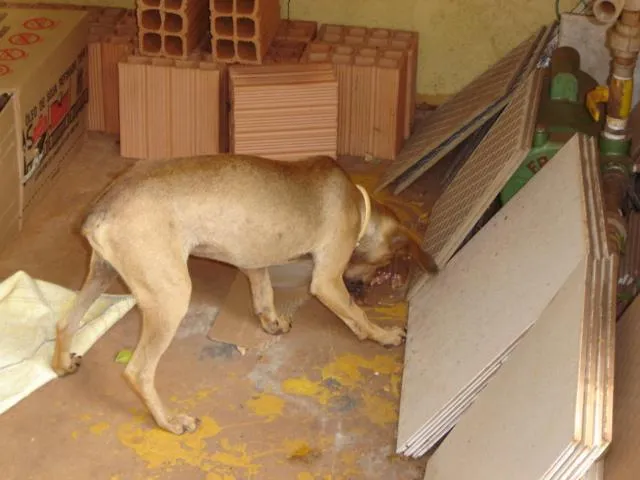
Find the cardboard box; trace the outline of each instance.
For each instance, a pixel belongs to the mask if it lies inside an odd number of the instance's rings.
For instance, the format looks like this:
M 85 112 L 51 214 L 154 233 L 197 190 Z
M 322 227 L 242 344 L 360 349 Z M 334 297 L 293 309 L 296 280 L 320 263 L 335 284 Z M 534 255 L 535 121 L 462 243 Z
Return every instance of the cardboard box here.
M 88 79 L 87 56 L 88 16 L 86 12 L 67 10 L 43 10 L 12 8 L 0 8 L 0 92 L 13 94 L 12 108 L 17 134 L 16 142 L 19 173 L 19 203 L 22 216 L 45 194 L 65 161 L 82 138 L 86 128 L 86 105 L 88 101 Z
M 18 234 L 20 226 L 20 178 L 17 143 L 17 135 L 13 112 L 14 98 L 6 94 L 0 96 L 0 250 Z

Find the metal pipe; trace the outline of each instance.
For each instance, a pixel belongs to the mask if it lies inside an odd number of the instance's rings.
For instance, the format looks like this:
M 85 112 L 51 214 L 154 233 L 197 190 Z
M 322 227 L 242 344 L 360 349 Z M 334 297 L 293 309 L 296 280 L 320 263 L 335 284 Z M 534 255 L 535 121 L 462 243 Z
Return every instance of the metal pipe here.
M 612 66 L 608 97 L 606 122 L 604 136 L 609 139 L 623 141 L 627 140 L 627 123 L 631 110 L 633 86 L 633 74 L 640 49 L 640 11 L 630 11 L 625 9 L 612 29 L 609 38 L 609 44 L 612 54 Z

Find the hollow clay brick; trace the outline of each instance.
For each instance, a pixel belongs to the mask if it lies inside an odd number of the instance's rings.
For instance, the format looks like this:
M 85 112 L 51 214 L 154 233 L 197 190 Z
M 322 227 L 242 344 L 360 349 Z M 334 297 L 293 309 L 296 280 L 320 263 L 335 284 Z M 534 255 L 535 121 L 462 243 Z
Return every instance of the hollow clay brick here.
M 173 122 L 171 130 L 171 155 L 177 157 L 185 157 L 193 155 L 197 148 L 196 136 L 192 134 L 198 128 L 196 111 L 199 103 L 209 103 L 197 96 L 198 74 L 198 60 L 175 61 L 175 68 L 171 68 L 171 82 L 170 115 L 177 120 Z M 175 94 L 179 92 L 194 92 L 190 95 Z
M 407 73 L 407 57 L 405 52 L 389 50 L 381 52 L 380 57 L 376 59 L 376 68 L 374 108 L 371 153 L 374 157 L 395 160 L 403 145 L 404 135 L 406 98 L 405 91 L 407 87 L 406 77 Z
M 314 21 L 292 20 L 284 19 L 280 21 L 278 29 L 274 38 L 276 40 L 301 42 L 307 44 L 314 40 L 317 32 L 318 24 Z
M 360 156 L 371 155 L 379 158 L 394 159 L 401 148 L 404 140 L 406 97 L 407 56 L 405 51 L 386 48 L 315 41 L 306 48 L 302 61 L 309 63 L 332 63 L 336 71 L 339 87 L 338 137 L 338 154 Z M 356 29 L 355 33 L 362 33 Z
M 162 2 L 150 2 L 146 0 L 138 0 L 137 21 L 140 33 L 138 47 L 142 54 L 153 56 L 181 59 L 186 59 L 197 49 L 208 34 L 209 25 L 208 0 L 166 0 Z
M 281 20 L 276 35 L 271 43 L 264 59 L 263 63 L 267 64 L 282 63 L 287 63 L 291 64 L 300 63 L 307 45 L 314 39 L 317 31 L 317 22 L 312 21 L 290 20 Z
M 102 69 L 101 46 L 100 39 L 96 37 L 89 37 L 88 44 L 88 66 L 89 96 L 87 110 L 87 129 L 91 131 L 104 131 L 104 99 L 102 77 Z
M 241 0 L 235 1 L 211 0 L 211 18 L 212 50 L 214 59 L 221 63 L 260 64 L 264 62 L 270 45 L 277 33 L 280 23 L 280 8 L 278 0 Z
M 101 43 L 102 79 L 102 85 L 104 108 L 104 132 L 111 134 L 118 134 L 120 125 L 119 118 L 119 106 L 118 102 L 119 94 L 118 69 L 118 63 L 133 51 L 133 46 L 129 37 L 116 37 L 114 36 Z
M 132 56 L 119 63 L 119 85 L 120 95 L 119 99 L 120 121 L 120 150 L 123 157 L 142 159 L 147 158 L 148 154 L 147 145 L 147 133 L 148 129 L 146 88 L 147 80 L 147 70 L 151 62 L 149 58 L 136 56 Z
M 132 158 L 145 159 L 171 158 L 217 154 L 225 151 L 227 134 L 224 121 L 225 101 L 223 67 L 210 61 L 203 61 L 202 54 L 192 54 L 187 61 L 133 56 L 120 63 L 121 107 L 121 154 Z M 136 105 L 129 105 L 126 99 L 134 95 L 139 95 Z M 142 125 L 135 128 L 136 121 Z M 143 113 L 134 111 L 140 109 Z
M 172 100 L 171 77 L 171 72 L 173 65 L 173 60 L 167 59 L 155 58 L 147 69 L 146 86 L 147 130 L 148 141 L 147 152 L 147 158 L 153 160 L 171 157 L 171 144 L 172 118 L 170 109 Z M 176 117 L 175 121 L 180 121 Z
M 118 61 L 133 51 L 136 35 L 135 11 L 131 10 L 104 8 L 90 9 L 90 16 L 88 49 L 89 79 L 88 126 L 89 130 L 100 131 L 115 134 L 119 133 L 119 124 Z
M 357 47 L 363 46 L 377 48 L 403 50 L 407 56 L 407 86 L 405 89 L 406 101 L 404 124 L 404 139 L 408 138 L 412 130 L 415 117 L 416 90 L 419 32 L 379 28 L 369 28 L 347 25 L 324 24 L 319 27 L 315 42 L 343 45 L 349 45 Z
M 236 153 L 263 155 L 270 158 L 292 161 L 311 155 L 323 155 L 336 156 L 337 142 L 338 84 L 335 72 L 331 65 L 321 64 L 288 65 L 282 64 L 258 67 L 234 66 L 229 69 L 231 108 L 231 149 Z

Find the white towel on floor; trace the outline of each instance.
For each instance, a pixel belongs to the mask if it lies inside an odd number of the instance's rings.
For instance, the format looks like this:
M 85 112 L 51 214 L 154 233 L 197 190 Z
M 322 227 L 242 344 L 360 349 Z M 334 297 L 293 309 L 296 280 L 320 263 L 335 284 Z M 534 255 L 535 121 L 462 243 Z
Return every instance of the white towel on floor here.
M 50 365 L 52 359 L 55 341 L 55 326 L 58 318 L 70 308 L 77 293 L 54 284 L 32 278 L 22 270 L 0 283 L 0 415 L 4 412 L 44 384 L 57 377 Z M 73 340 L 72 351 L 83 356 L 90 347 L 135 305 L 135 299 L 130 295 L 102 295 L 91 307 L 81 322 L 81 326 Z

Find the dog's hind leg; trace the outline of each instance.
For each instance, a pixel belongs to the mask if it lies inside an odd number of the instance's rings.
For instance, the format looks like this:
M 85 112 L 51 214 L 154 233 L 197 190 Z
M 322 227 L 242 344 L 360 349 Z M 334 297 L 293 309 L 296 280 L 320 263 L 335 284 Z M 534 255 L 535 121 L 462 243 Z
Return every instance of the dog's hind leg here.
M 279 315 L 275 308 L 274 299 L 274 294 L 268 270 L 265 267 L 260 269 L 254 269 L 242 270 L 249 279 L 252 293 L 255 314 L 259 317 L 263 330 L 272 335 L 288 332 L 291 328 L 291 320 Z
M 315 264 L 311 286 L 311 293 L 315 296 L 347 325 L 360 340 L 370 339 L 384 346 L 396 346 L 403 343 L 406 333 L 403 328 L 397 327 L 383 328 L 371 322 L 364 311 L 354 302 L 349 293 L 342 277 L 351 253 L 347 251 L 342 252 L 335 249 L 326 249 L 314 255 Z
M 160 427 L 175 434 L 180 434 L 196 430 L 198 423 L 197 419 L 187 415 L 179 415 L 171 416 L 167 414 L 155 386 L 155 376 L 159 361 L 171 342 L 180 323 L 187 312 L 190 301 L 192 286 L 187 266 L 186 259 L 168 258 L 166 252 L 162 263 L 156 262 L 157 256 L 152 255 L 146 259 L 134 257 L 127 258 L 126 267 L 121 273 L 137 300 L 142 314 L 142 327 L 139 342 L 125 370 L 124 375 L 129 384 L 140 397 Z
M 87 277 L 81 289 L 74 300 L 71 310 L 59 319 L 56 326 L 56 337 L 55 348 L 52 363 L 52 369 L 60 376 L 75 372 L 80 364 L 81 357 L 70 352 L 71 343 L 82 319 L 88 310 L 98 297 L 107 290 L 109 286 L 117 276 L 117 272 L 113 269 L 111 265 L 94 250 L 91 255 L 89 270 Z

